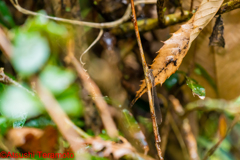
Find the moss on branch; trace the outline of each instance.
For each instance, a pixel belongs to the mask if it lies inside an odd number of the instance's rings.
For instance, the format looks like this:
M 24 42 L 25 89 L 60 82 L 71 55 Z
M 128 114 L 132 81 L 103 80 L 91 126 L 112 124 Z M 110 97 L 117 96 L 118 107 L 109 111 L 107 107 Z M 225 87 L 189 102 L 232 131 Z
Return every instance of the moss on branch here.
M 138 23 L 139 30 L 140 32 L 144 32 L 149 31 L 154 29 L 163 28 L 180 23 L 188 20 L 193 15 L 188 11 L 184 11 L 184 15 L 182 16 L 181 17 L 181 13 L 177 13 L 166 15 L 164 18 L 164 25 L 159 26 L 159 23 L 157 18 L 155 19 L 151 18 L 143 19 L 137 21 Z M 134 27 L 132 23 L 130 22 L 126 22 L 116 27 L 111 30 L 111 33 L 117 35 L 122 35 L 128 33 L 134 32 Z M 221 14 L 226 13 L 235 9 L 240 8 L 240 0 L 233 0 L 223 4 L 217 13 L 218 15 Z

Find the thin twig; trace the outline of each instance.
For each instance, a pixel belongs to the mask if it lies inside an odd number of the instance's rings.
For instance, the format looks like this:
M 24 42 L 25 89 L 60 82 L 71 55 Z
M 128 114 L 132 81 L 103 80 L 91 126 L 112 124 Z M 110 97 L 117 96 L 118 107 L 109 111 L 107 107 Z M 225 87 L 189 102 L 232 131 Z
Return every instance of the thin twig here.
M 150 80 L 151 70 L 150 71 L 145 60 L 145 58 L 143 50 L 140 36 L 138 28 L 138 24 L 137 23 L 135 10 L 134 6 L 134 2 L 135 1 L 131 0 L 131 5 L 133 18 L 133 22 L 135 30 L 135 33 L 136 35 L 139 48 L 142 62 L 145 77 L 146 85 L 147 83 L 148 97 L 149 101 L 150 109 L 152 116 L 153 127 L 155 138 L 155 144 L 160 160 L 163 160 L 162 154 L 160 146 L 160 143 L 161 141 L 158 129 L 155 111 L 152 97 L 151 88 L 152 87 L 153 87 Z
M 165 24 L 164 13 L 163 8 L 164 10 L 164 0 L 157 0 L 157 8 L 158 22 L 160 27 L 163 27 Z
M 193 8 L 193 6 L 194 0 L 191 0 L 190 8 L 190 12 L 192 12 Z
M 240 121 L 240 114 L 236 115 L 229 128 L 228 129 L 226 134 L 208 151 L 204 157 L 203 160 L 207 160 L 216 150 L 220 145 L 221 143 L 227 136 L 235 125 Z
M 189 156 L 187 148 L 185 143 L 184 142 L 183 138 L 179 129 L 173 117 L 172 112 L 170 115 L 170 123 L 173 130 L 179 143 L 181 148 L 183 152 L 184 159 L 189 159 Z
M 168 111 L 166 115 L 165 120 L 161 128 L 161 144 L 162 156 L 164 156 L 166 150 L 168 139 L 169 134 L 170 130 L 170 117 L 171 119 L 170 111 Z
M 0 68 L 0 82 L 3 83 L 7 84 L 11 84 L 15 85 L 15 86 L 20 88 L 26 91 L 32 95 L 35 96 L 35 93 L 32 91 L 31 91 L 24 87 L 20 84 L 12 79 L 6 75 L 5 76 L 4 69 L 5 68 Z
M 62 109 L 52 94 L 43 86 L 39 80 L 36 80 L 36 91 L 39 97 L 43 103 L 48 113 L 51 117 L 58 127 L 59 131 L 61 132 L 63 136 L 69 143 L 74 152 L 78 151 L 83 145 L 84 140 L 79 136 L 79 134 L 73 126 L 75 126 L 71 121 L 64 111 Z
M 118 131 L 114 122 L 109 112 L 107 103 L 105 102 L 101 93 L 98 87 L 95 83 L 84 70 L 78 60 L 75 58 L 73 48 L 74 48 L 73 41 L 71 40 L 69 40 L 68 47 L 68 55 L 66 60 L 68 60 L 75 68 L 78 73 L 79 77 L 82 79 L 83 83 L 83 85 L 86 89 L 91 95 L 93 97 L 93 101 L 94 101 L 97 107 L 104 126 L 106 130 L 108 135 L 111 137 L 117 137 L 118 135 Z
M 97 37 L 87 49 L 81 54 L 80 58 L 80 62 L 82 65 L 83 67 L 85 64 L 86 63 L 82 62 L 82 58 L 84 54 L 88 52 L 92 47 L 93 46 L 98 42 L 101 37 L 103 33 L 103 29 L 101 29 Z
M 27 10 L 23 8 L 19 5 L 18 0 L 10 0 L 11 2 L 18 11 L 24 14 L 35 16 L 42 16 L 46 18 L 61 22 L 73 24 L 78 25 L 91 27 L 96 28 L 110 28 L 115 27 L 121 24 L 126 21 L 130 18 L 131 10 L 131 5 L 129 4 L 125 13 L 122 18 L 121 18 L 117 20 L 112 22 L 100 23 L 88 22 L 75 20 L 71 20 L 62 18 L 54 17 L 31 11 Z M 156 3 L 156 0 L 140 0 L 135 2 L 135 5 L 143 3 L 148 4 L 152 4 Z
M 10 59 L 12 56 L 12 48 L 10 40 L 9 40 L 4 32 L 0 26 L 0 48 L 8 59 Z
M 179 0 L 180 6 L 181 16 L 183 16 L 184 15 L 184 11 L 182 5 L 182 0 Z

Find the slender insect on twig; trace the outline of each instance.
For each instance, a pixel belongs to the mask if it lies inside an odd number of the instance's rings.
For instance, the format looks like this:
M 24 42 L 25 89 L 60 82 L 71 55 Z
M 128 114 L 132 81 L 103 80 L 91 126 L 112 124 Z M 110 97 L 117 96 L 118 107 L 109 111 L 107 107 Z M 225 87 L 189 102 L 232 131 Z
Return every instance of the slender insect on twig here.
M 157 96 L 157 92 L 156 90 L 154 76 L 152 72 L 154 70 L 150 69 L 149 68 L 148 76 L 151 82 L 152 90 L 152 98 L 154 106 L 155 114 L 156 115 L 153 115 L 156 119 L 157 124 L 160 125 L 161 125 L 162 121 L 162 116 L 160 107 L 159 102 L 159 100 Z

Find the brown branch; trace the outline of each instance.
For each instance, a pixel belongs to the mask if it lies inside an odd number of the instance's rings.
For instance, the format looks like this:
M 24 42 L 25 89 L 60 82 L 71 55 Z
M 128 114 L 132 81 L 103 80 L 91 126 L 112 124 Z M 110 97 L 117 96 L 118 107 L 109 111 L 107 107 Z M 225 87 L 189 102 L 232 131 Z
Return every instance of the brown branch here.
M 218 12 L 217 11 L 217 15 L 229 12 L 238 8 L 240 8 L 240 0 L 233 0 L 228 2 L 227 2 L 223 4 L 222 5 Z
M 224 139 L 225 139 L 232 129 L 240 120 L 240 114 L 238 114 L 234 119 L 231 124 L 227 131 L 227 133 L 209 150 L 204 157 L 203 160 L 207 160 L 216 150 L 220 145 Z
M 159 27 L 163 27 L 165 24 L 164 13 L 163 8 L 164 10 L 164 0 L 157 0 L 157 9 L 158 21 Z
M 12 55 L 12 47 L 10 41 L 6 35 L 1 27 L 0 28 L 0 48 L 8 59 L 10 59 Z
M 167 15 L 163 18 L 166 20 L 164 20 L 165 22 L 163 26 L 159 26 L 158 23 L 158 18 L 155 19 L 151 18 L 144 19 L 138 20 L 139 30 L 141 32 L 146 32 L 154 29 L 163 28 L 184 22 L 190 19 L 192 16 L 191 12 L 187 11 L 183 11 L 185 15 L 181 15 L 181 13 L 176 13 Z M 111 30 L 111 33 L 117 35 L 123 35 L 134 31 L 134 27 L 131 22 L 126 22 L 116 27 Z M 232 0 L 232 1 L 224 3 L 221 7 L 217 13 L 217 15 L 226 13 L 233 10 L 240 8 L 240 0 Z
M 95 83 L 84 70 L 81 65 L 79 61 L 74 57 L 73 45 L 73 41 L 71 40 L 69 40 L 68 47 L 68 52 L 67 61 L 71 63 L 75 68 L 77 72 L 83 83 L 83 85 L 86 89 L 91 95 L 93 97 L 93 101 L 94 101 L 97 107 L 104 126 L 106 130 L 108 135 L 113 138 L 118 136 L 118 131 L 114 122 L 109 112 L 107 103 L 105 101 L 98 87 Z
M 52 94 L 48 90 L 48 89 L 43 86 L 39 80 L 35 80 L 36 84 L 36 91 L 39 97 L 43 103 L 48 113 L 57 126 L 59 130 L 69 143 L 74 152 L 78 151 L 81 147 L 85 147 L 83 145 L 84 140 L 80 137 L 78 131 L 77 133 L 75 129 L 73 126 L 77 127 L 71 122 L 71 121 L 64 111 L 62 109 Z
M 5 68 L 0 68 L 0 82 L 6 84 L 11 84 L 15 85 L 15 86 L 20 88 L 26 91 L 32 95 L 34 96 L 36 94 L 32 91 L 31 91 L 24 87 L 20 84 L 12 79 L 6 75 L 5 76 L 4 69 Z
M 190 12 L 192 12 L 193 8 L 193 6 L 194 0 L 191 0 L 190 8 Z
M 134 5 L 134 1 L 132 0 L 131 1 L 131 5 L 133 17 L 133 21 L 135 32 L 136 35 L 139 48 L 142 62 L 145 77 L 146 85 L 147 83 L 148 97 L 149 101 L 150 109 L 152 116 L 153 127 L 155 138 L 155 144 L 160 160 L 163 160 L 162 154 L 160 146 L 161 139 L 160 138 L 157 122 L 156 117 L 153 101 L 152 96 L 153 93 L 151 93 L 151 87 L 155 87 L 153 86 L 152 86 L 150 78 L 151 78 L 151 69 L 150 71 L 145 60 L 145 58 L 143 50 L 140 36 L 138 28 L 138 24 L 137 23 L 135 9 Z

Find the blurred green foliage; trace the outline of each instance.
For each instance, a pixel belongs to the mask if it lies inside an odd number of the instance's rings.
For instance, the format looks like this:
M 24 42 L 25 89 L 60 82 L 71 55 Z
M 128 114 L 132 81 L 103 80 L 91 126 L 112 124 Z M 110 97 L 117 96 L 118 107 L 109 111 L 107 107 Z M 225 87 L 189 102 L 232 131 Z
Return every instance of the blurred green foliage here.
M 13 28 L 15 25 L 14 21 L 10 12 L 5 2 L 1 0 L 0 3 L 0 23 L 6 27 L 9 28 Z
M 58 59 L 58 55 L 56 51 L 66 48 L 66 42 L 69 35 L 66 26 L 58 24 L 43 17 L 36 17 L 26 20 L 25 24 L 19 27 L 12 29 L 10 33 L 14 47 L 13 50 L 13 55 L 11 59 L 14 68 L 17 72 L 19 77 L 22 78 L 22 82 L 26 88 L 30 89 L 29 79 L 38 74 L 42 84 L 51 91 L 56 98 L 63 110 L 71 117 L 81 117 L 83 114 L 83 108 L 81 100 L 79 98 L 79 92 L 81 89 L 78 85 L 74 84 L 76 77 L 75 73 L 71 70 L 66 68 L 60 59 Z M 1 84 L 0 110 L 1 116 L 0 118 L 4 118 L 12 123 L 12 127 L 23 127 L 27 120 L 26 126 L 41 128 L 47 125 L 55 125 L 52 121 L 44 116 L 38 116 L 41 115 L 45 115 L 46 113 L 42 104 L 36 95 L 32 95 L 20 87 L 14 86 L 9 86 Z M 77 119 L 75 122 L 79 125 L 83 124 Z M 27 121 L 30 117 L 31 119 Z

